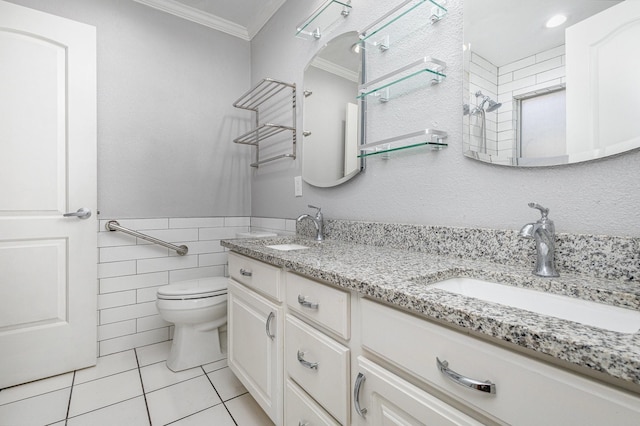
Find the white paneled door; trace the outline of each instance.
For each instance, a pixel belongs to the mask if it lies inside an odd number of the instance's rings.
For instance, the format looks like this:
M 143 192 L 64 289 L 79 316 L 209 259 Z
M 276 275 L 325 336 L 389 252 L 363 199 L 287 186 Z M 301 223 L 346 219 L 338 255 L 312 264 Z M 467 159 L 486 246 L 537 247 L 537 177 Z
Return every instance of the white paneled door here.
M 96 358 L 97 307 L 96 134 L 96 35 L 93 27 L 9 3 L 0 0 L 0 388 L 54 375 L 95 364 Z M 75 216 L 62 216 L 66 213 L 75 213 L 81 209 L 91 210 L 90 218 L 82 210 Z
M 626 0 L 572 26 L 566 30 L 567 108 L 567 142 L 568 152 L 577 153 L 574 158 L 570 157 L 570 162 L 587 160 L 620 153 L 640 145 L 640 121 L 637 116 L 640 109 L 640 80 L 637 73 L 640 68 L 640 56 L 637 51 L 640 38 L 640 0 Z

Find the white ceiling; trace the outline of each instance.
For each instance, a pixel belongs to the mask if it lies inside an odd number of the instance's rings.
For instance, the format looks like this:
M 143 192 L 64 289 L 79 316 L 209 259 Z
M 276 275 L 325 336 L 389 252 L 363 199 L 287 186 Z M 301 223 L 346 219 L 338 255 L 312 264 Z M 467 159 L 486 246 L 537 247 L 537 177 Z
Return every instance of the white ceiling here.
M 133 0 L 135 1 L 163 11 L 215 29 L 246 40 L 251 40 L 260 30 L 277 10 L 284 4 L 286 0 Z
M 620 2 L 620 0 L 494 0 L 467 0 L 464 4 L 464 33 L 465 44 L 470 43 L 472 50 L 498 67 L 536 53 L 564 44 L 564 29 Z M 563 12 L 568 18 L 567 22 L 559 27 L 551 29 L 544 28 L 546 22 L 551 16 Z

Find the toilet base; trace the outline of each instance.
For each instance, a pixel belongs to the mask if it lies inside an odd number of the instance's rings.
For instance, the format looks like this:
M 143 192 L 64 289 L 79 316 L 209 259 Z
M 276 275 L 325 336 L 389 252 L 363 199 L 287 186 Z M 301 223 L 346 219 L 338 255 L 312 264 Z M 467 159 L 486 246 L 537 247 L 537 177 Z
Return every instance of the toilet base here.
M 207 331 L 201 331 L 191 325 L 186 325 L 180 326 L 176 325 L 174 332 L 174 337 L 166 364 L 169 369 L 176 372 L 192 368 L 213 362 L 227 357 L 221 349 L 218 327 Z

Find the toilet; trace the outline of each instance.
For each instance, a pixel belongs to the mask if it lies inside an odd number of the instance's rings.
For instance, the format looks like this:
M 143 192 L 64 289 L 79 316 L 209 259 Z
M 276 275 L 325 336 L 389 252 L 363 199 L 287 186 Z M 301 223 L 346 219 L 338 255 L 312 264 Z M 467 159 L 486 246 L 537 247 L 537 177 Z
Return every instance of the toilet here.
M 158 288 L 156 304 L 159 314 L 164 320 L 175 324 L 173 340 L 169 356 L 166 363 L 168 368 L 174 371 L 180 371 L 216 361 L 226 357 L 221 348 L 219 334 L 219 328 L 227 323 L 227 279 L 223 277 L 209 277 L 204 278 L 178 282 Z

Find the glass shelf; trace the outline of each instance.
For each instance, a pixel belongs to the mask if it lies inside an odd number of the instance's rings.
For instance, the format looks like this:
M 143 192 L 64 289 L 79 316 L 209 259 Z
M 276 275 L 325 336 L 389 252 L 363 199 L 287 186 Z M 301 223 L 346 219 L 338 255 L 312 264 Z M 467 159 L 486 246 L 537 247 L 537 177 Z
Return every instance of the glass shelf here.
M 384 35 L 383 30 L 400 20 L 424 4 L 429 4 L 433 6 L 429 14 L 428 21 L 432 24 L 442 19 L 447 13 L 447 9 L 442 5 L 446 3 L 446 0 L 442 0 L 438 2 L 431 0 L 406 0 L 375 21 L 364 29 L 359 33 L 360 43 L 362 46 L 371 45 L 377 47 L 383 51 L 388 49 L 390 44 L 389 35 Z
M 296 27 L 296 37 L 315 40 L 320 39 L 322 35 L 329 32 L 345 18 L 349 15 L 352 7 L 350 4 L 352 0 L 344 0 L 340 1 L 334 0 L 327 0 L 308 17 Z
M 443 72 L 446 68 L 446 63 L 431 57 L 426 57 L 421 59 L 376 79 L 363 84 L 359 86 L 359 94 L 356 99 L 362 99 L 370 95 L 378 96 L 379 100 L 383 102 L 389 101 L 391 97 L 389 89 L 393 86 L 397 86 L 402 82 L 413 79 L 416 80 L 418 76 L 427 76 L 428 82 L 432 84 L 440 83 L 446 76 Z
M 425 146 L 429 146 L 437 150 L 441 149 L 449 145 L 442 141 L 448 137 L 447 132 L 431 129 L 426 129 L 415 132 L 390 138 L 375 142 L 362 145 L 358 148 L 362 151 L 358 158 L 362 158 L 375 155 L 386 154 L 391 152 Z

